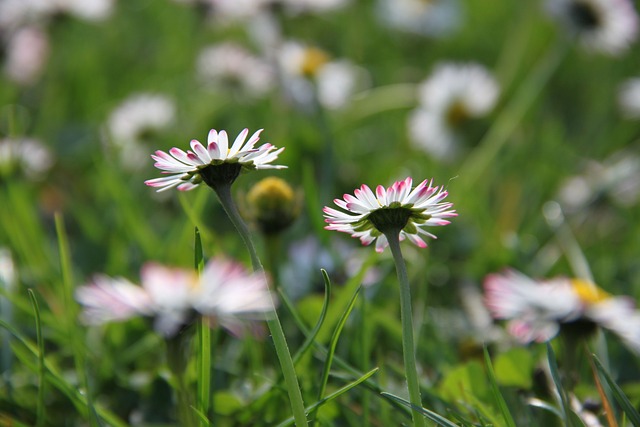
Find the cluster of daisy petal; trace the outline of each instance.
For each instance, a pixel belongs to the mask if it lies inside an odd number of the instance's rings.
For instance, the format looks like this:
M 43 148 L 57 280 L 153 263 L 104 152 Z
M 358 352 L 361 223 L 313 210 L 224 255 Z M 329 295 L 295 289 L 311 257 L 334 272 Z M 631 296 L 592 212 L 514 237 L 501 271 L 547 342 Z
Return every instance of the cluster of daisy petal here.
M 404 180 L 396 182 L 388 188 L 379 185 L 374 193 L 366 184 L 354 191 L 354 195 L 345 194 L 342 199 L 335 199 L 334 202 L 342 211 L 329 207 L 324 207 L 325 221 L 329 224 L 326 229 L 348 233 L 355 238 L 359 238 L 364 246 L 376 242 L 376 252 L 382 252 L 389 243 L 384 233 L 399 231 L 400 240 L 407 238 L 420 248 L 428 246 L 422 237 L 437 238 L 425 228 L 432 226 L 442 226 L 450 223 L 449 218 L 457 216 L 452 203 L 442 201 L 449 195 L 442 186 L 433 186 L 431 181 L 425 180 L 412 189 L 412 178 L 408 177 Z
M 156 263 L 145 264 L 141 270 L 141 287 L 122 277 L 114 278 L 102 275 L 96 277 L 88 284 L 77 289 L 76 298 L 83 307 L 82 317 L 86 323 L 96 325 L 116 321 L 122 321 L 139 316 L 154 318 L 154 330 L 166 337 L 174 336 L 182 328 L 192 323 L 196 316 L 204 316 L 211 319 L 211 324 L 217 324 L 236 334 L 242 332 L 243 320 L 264 319 L 275 308 L 263 274 L 247 272 L 240 264 L 221 258 L 209 260 L 200 277 L 194 271 L 166 267 Z
M 636 310 L 633 299 L 622 296 L 612 296 L 593 284 L 580 279 L 556 278 L 541 281 L 532 279 L 514 270 L 509 270 L 502 273 L 489 275 L 485 280 L 485 303 L 494 318 L 508 320 L 508 331 L 519 341 L 523 343 L 548 341 L 559 333 L 563 327 L 570 327 L 571 325 L 586 326 L 587 333 L 590 325 L 597 325 L 618 335 L 628 347 L 640 353 L 640 311 Z
M 156 191 L 163 191 L 175 187 L 179 190 L 184 191 L 191 190 L 203 182 L 213 187 L 217 176 L 216 169 L 223 165 L 233 165 L 237 167 L 232 172 L 232 182 L 242 170 L 269 169 L 281 169 L 287 166 L 275 165 L 271 164 L 285 148 L 278 148 L 268 143 L 262 145 L 258 148 L 254 148 L 260 138 L 261 129 L 252 134 L 247 141 L 249 130 L 245 129 L 238 135 L 230 147 L 227 133 L 223 130 L 219 132 L 213 128 L 208 135 L 206 147 L 197 140 L 192 140 L 190 145 L 192 150 L 184 151 L 176 146 L 167 153 L 158 149 L 152 157 L 156 162 L 154 166 L 169 176 L 144 181 L 148 186 L 160 188 Z M 227 169 L 224 173 L 230 173 Z

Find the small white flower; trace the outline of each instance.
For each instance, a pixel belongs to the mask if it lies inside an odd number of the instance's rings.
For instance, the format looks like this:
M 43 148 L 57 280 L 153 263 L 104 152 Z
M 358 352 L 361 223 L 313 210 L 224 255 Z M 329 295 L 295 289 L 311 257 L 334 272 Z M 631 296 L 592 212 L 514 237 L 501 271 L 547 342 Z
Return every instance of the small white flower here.
M 234 332 L 239 330 L 244 320 L 263 319 L 275 309 L 263 273 L 249 273 L 240 265 L 224 259 L 212 259 L 207 264 L 200 278 L 192 271 L 166 267 L 153 263 L 146 264 L 141 271 L 141 286 L 135 285 L 123 278 L 110 278 L 106 276 L 98 276 L 88 285 L 79 287 L 76 292 L 76 298 L 83 307 L 82 318 L 86 323 L 96 325 L 116 321 L 122 321 L 138 316 L 152 317 L 154 321 L 154 329 L 165 337 L 172 337 L 183 327 L 191 323 L 197 314 L 211 318 L 216 323 Z
M 153 165 L 169 176 L 144 181 L 147 186 L 157 187 L 162 191 L 175 187 L 179 190 L 186 191 L 193 189 L 203 181 L 208 185 L 214 187 L 220 183 L 231 184 L 241 171 L 260 169 L 281 169 L 287 166 L 271 164 L 285 148 L 278 149 L 273 145 L 266 143 L 257 148 L 254 148 L 259 140 L 262 129 L 258 130 L 247 140 L 249 129 L 244 129 L 236 138 L 230 148 L 227 133 L 223 130 L 219 132 L 213 129 L 209 132 L 206 147 L 197 140 L 191 140 L 191 149 L 186 152 L 176 147 L 172 148 L 168 153 L 158 150 L 151 157 L 157 162 Z
M 423 248 L 427 246 L 422 237 L 437 238 L 427 230 L 427 227 L 448 225 L 450 218 L 458 215 L 452 208 L 453 204 L 443 201 L 449 193 L 442 187 L 432 186 L 432 182 L 425 180 L 412 189 L 412 179 L 409 177 L 402 181 L 398 181 L 388 188 L 378 185 L 375 194 L 366 184 L 354 191 L 354 196 L 345 194 L 343 199 L 335 199 L 334 203 L 344 211 L 324 206 L 323 211 L 327 224 L 326 229 L 349 233 L 352 237 L 360 239 L 364 246 L 376 241 L 376 252 L 382 252 L 389 242 L 384 234 L 388 230 L 398 231 L 400 240 L 407 238 L 417 246 Z
M 294 13 L 302 13 L 306 12 L 311 13 L 320 13 L 332 11 L 344 7 L 351 2 L 349 0 L 281 0 L 286 9 Z
M 548 341 L 557 335 L 563 326 L 580 323 L 598 325 L 618 335 L 629 348 L 640 353 L 640 313 L 635 309 L 633 301 L 626 297 L 613 297 L 591 283 L 578 279 L 558 278 L 542 281 L 537 281 L 513 270 L 509 270 L 503 273 L 487 275 L 484 283 L 485 295 L 485 303 L 494 318 L 508 320 L 508 331 L 522 343 Z
M 22 172 L 30 179 L 38 179 L 49 170 L 53 163 L 53 158 L 51 152 L 38 140 L 28 138 L 8 139 L 9 138 L 0 140 L 0 173 L 5 172 L 11 172 L 15 170 Z
M 40 75 L 48 58 L 50 49 L 49 40 L 47 34 L 39 28 L 34 26 L 20 28 L 10 37 L 7 47 L 5 67 L 5 72 L 10 79 L 17 83 L 25 85 L 32 84 Z
M 237 82 L 248 95 L 255 96 L 262 96 L 273 87 L 274 72 L 267 62 L 252 54 L 243 47 L 231 42 L 226 42 L 217 45 L 206 47 L 199 53 L 196 67 L 199 78 L 203 81 L 218 87 L 224 87 Z
M 638 16 L 632 3 L 628 0 L 547 0 L 547 7 L 550 13 L 566 24 L 569 31 L 577 35 L 580 42 L 586 49 L 612 55 L 619 55 L 626 51 L 636 39 L 638 30 Z
M 403 31 L 411 32 L 431 37 L 440 37 L 448 35 L 459 28 L 462 21 L 462 13 L 461 6 L 458 0 L 377 0 L 377 13 L 381 21 L 389 27 Z
M 281 46 L 278 55 L 280 67 L 283 73 L 282 79 L 287 93 L 296 103 L 308 109 L 314 108 L 314 97 L 324 107 L 330 109 L 338 109 L 346 105 L 353 96 L 357 89 L 367 84 L 368 76 L 364 70 L 347 60 L 332 60 L 328 53 L 318 48 L 305 45 L 295 41 L 288 41 Z
M 499 85 L 486 68 L 478 64 L 470 63 L 465 64 L 443 63 L 436 66 L 433 72 L 418 88 L 418 97 L 419 107 L 409 116 L 409 130 L 411 138 L 415 145 L 436 157 L 441 159 L 452 158 L 459 150 L 458 137 L 455 129 L 469 119 L 481 117 L 488 114 L 494 108 L 500 92 Z
M 640 119 L 640 78 L 632 78 L 627 80 L 622 84 L 620 86 L 618 92 L 618 104 L 622 113 L 626 118 L 633 119 Z
M 115 0 L 49 0 L 56 4 L 59 11 L 70 14 L 80 19 L 95 22 L 103 21 L 110 17 L 113 10 Z
M 118 149 L 122 163 L 126 168 L 133 170 L 140 167 L 147 155 L 147 148 L 143 145 L 145 133 L 161 131 L 175 122 L 176 109 L 173 100 L 164 95 L 151 93 L 139 93 L 130 96 L 116 107 L 110 114 L 106 125 L 110 136 L 110 140 Z

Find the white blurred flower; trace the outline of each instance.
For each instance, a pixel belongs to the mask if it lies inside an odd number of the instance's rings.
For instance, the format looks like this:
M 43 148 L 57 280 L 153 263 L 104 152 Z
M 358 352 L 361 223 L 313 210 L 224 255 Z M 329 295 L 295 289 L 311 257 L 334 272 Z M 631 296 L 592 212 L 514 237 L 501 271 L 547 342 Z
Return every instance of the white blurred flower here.
M 472 63 L 463 64 L 449 63 L 443 63 L 436 66 L 433 72 L 418 88 L 418 108 L 410 114 L 408 124 L 410 137 L 415 145 L 437 158 L 444 159 L 454 158 L 459 149 L 458 136 L 455 129 L 469 119 L 481 117 L 491 112 L 497 102 L 500 91 L 498 83 L 485 67 Z
M 97 275 L 90 284 L 77 288 L 76 298 L 83 307 L 82 318 L 86 323 L 96 325 L 116 321 L 122 321 L 138 316 L 154 317 L 154 330 L 166 337 L 170 337 L 192 322 L 197 315 L 209 317 L 213 323 L 218 324 L 234 332 L 240 332 L 244 320 L 264 319 L 275 309 L 263 273 L 249 273 L 240 265 L 224 259 L 213 259 L 208 262 L 199 278 L 194 271 L 165 267 L 155 263 L 146 264 L 141 271 L 141 287 L 133 284 L 125 279 Z
M 15 286 L 16 282 L 17 276 L 11 253 L 8 249 L 4 247 L 0 247 L 0 288 L 4 288 L 4 290 L 11 292 Z
M 53 158 L 51 152 L 38 140 L 27 138 L 6 138 L 0 140 L 0 175 L 17 171 L 24 173 L 27 178 L 34 179 L 38 179 L 53 165 Z
M 267 62 L 252 54 L 243 47 L 232 42 L 226 42 L 216 45 L 205 47 L 198 56 L 196 68 L 198 76 L 201 80 L 214 86 L 224 88 L 230 85 L 238 84 L 243 92 L 251 96 L 262 96 L 273 87 L 274 71 Z
M 618 104 L 621 111 L 624 116 L 631 119 L 640 119 L 640 78 L 631 78 L 621 84 L 618 90 Z
M 147 159 L 147 150 L 142 143 L 145 135 L 149 132 L 160 131 L 170 126 L 175 120 L 176 110 L 173 100 L 161 94 L 145 93 L 141 93 L 130 96 L 111 112 L 107 122 L 107 127 L 113 143 L 119 150 L 123 165 L 131 170 L 137 168 Z
M 549 12 L 564 23 L 570 32 L 577 35 L 580 42 L 586 49 L 616 56 L 625 52 L 636 39 L 638 30 L 638 17 L 632 2 L 628 0 L 547 0 L 546 4 Z
M 327 12 L 344 7 L 351 2 L 349 0 L 280 0 L 286 9 L 294 13 L 302 13 L 306 12 L 313 13 L 320 13 Z
M 329 109 L 338 109 L 343 107 L 349 102 L 356 91 L 363 85 L 367 84 L 368 76 L 364 70 L 347 60 L 340 60 L 332 61 L 329 55 L 323 50 L 313 47 L 307 46 L 295 41 L 288 41 L 282 45 L 278 55 L 280 67 L 283 74 L 282 79 L 286 92 L 296 103 L 309 109 L 313 108 L 315 96 L 322 106 Z
M 559 200 L 568 212 L 581 212 L 586 207 L 605 195 L 621 206 L 628 207 L 637 203 L 640 196 L 640 157 L 628 150 L 622 150 L 615 153 L 601 163 L 594 161 L 587 162 L 582 174 L 570 177 L 561 185 L 558 195 Z
M 27 85 L 33 83 L 40 75 L 48 58 L 50 49 L 49 40 L 47 34 L 40 28 L 33 26 L 19 28 L 9 39 L 7 47 L 5 67 L 5 72 L 10 80 L 20 84 Z
M 204 2 L 212 7 L 212 13 L 215 19 L 220 22 L 231 21 L 241 21 L 249 19 L 259 14 L 266 7 L 272 3 L 272 0 L 205 0 Z
M 72 15 L 83 20 L 95 22 L 103 21 L 110 17 L 114 8 L 115 0 L 49 0 L 53 3 L 57 5 L 58 11 Z
M 640 352 L 640 313 L 636 310 L 633 302 L 629 297 L 613 297 L 593 284 L 580 279 L 558 278 L 542 281 L 532 279 L 514 270 L 509 270 L 503 273 L 487 275 L 484 284 L 486 305 L 494 318 L 508 320 L 508 331 L 522 343 L 548 341 L 558 334 L 563 326 L 582 324 L 589 330 L 588 324 L 597 325 L 610 331 L 619 336 L 626 345 L 635 352 Z
M 459 0 L 377 0 L 377 14 L 383 23 L 392 28 L 404 31 L 416 33 L 431 37 L 440 37 L 448 35 L 460 27 L 462 20 L 462 9 Z
M 2 0 L 0 3 L 0 31 L 6 31 L 10 33 L 23 26 L 28 26 L 40 21 L 45 17 L 54 12 L 55 8 L 55 4 L 49 0 Z

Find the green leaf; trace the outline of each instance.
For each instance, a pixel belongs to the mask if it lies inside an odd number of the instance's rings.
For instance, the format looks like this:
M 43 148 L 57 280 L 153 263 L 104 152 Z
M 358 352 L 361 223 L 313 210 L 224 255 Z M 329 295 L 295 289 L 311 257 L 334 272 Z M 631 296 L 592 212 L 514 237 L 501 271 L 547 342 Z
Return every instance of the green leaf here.
M 529 390 L 532 386 L 532 376 L 534 365 L 534 360 L 532 354 L 527 350 L 523 348 L 513 348 L 495 357 L 494 362 L 495 376 L 498 383 L 505 386 L 512 386 Z
M 224 416 L 228 416 L 233 414 L 239 410 L 245 407 L 246 405 L 238 396 L 228 391 L 222 391 L 214 393 L 213 398 L 213 402 L 216 413 Z
M 606 370 L 597 357 L 598 356 L 593 355 L 594 362 L 599 373 L 604 378 L 611 389 L 616 400 L 620 405 L 622 409 L 634 426 L 640 426 L 640 415 L 634 407 L 620 387 Z
M 486 347 L 484 347 L 484 359 L 491 388 L 495 401 L 508 427 L 516 427 L 515 422 L 500 391 L 498 387 L 495 375 L 491 361 L 488 351 Z
M 491 392 L 487 384 L 483 367 L 481 363 L 475 360 L 455 367 L 444 375 L 444 377 L 439 387 L 439 392 L 444 399 L 451 401 L 457 401 L 464 398 L 466 394 L 470 394 L 482 402 L 486 402 L 490 401 Z

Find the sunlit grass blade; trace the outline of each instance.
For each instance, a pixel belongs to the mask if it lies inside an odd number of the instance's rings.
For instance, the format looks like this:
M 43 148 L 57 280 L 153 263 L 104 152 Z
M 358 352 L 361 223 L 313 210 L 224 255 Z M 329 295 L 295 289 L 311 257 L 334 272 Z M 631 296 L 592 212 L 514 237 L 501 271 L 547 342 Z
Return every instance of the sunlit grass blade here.
M 116 415 L 99 405 L 91 405 L 86 395 L 73 384 L 69 384 L 51 361 L 45 355 L 43 364 L 46 370 L 45 375 L 47 382 L 64 394 L 74 405 L 81 413 L 85 414 L 94 410 L 98 417 L 111 427 L 128 427 L 128 424 L 119 419 Z M 39 357 L 39 353 L 38 346 L 24 336 L 10 325 L 0 319 L 0 326 L 10 332 L 20 343 L 24 347 L 14 347 L 14 353 L 24 366 L 36 373 L 38 372 L 38 366 L 32 362 L 31 357 Z
M 316 410 L 323 405 L 333 400 L 357 386 L 362 383 L 366 381 L 380 369 L 376 367 L 363 375 L 356 380 L 330 394 L 306 408 L 306 412 L 309 413 Z M 276 426 L 277 427 L 285 427 L 293 425 L 294 421 L 293 417 L 291 417 Z
M 548 361 L 551 376 L 559 396 L 562 409 L 563 421 L 566 426 L 576 426 L 575 414 L 573 412 L 570 405 L 569 399 L 563 387 L 558 369 L 557 360 L 551 344 L 548 341 L 546 345 L 547 349 Z
M 333 360 L 338 340 L 348 318 L 355 306 L 361 287 L 358 287 L 345 310 L 341 316 L 335 328 L 329 343 L 328 352 L 323 369 L 320 385 L 317 396 L 318 401 L 321 401 L 324 397 L 324 395 L 328 381 L 329 375 Z
M 318 319 L 314 327 L 307 335 L 306 339 L 293 357 L 293 363 L 296 364 L 299 360 L 311 347 L 325 320 L 330 301 L 332 284 L 326 270 L 322 269 L 321 272 L 323 276 L 325 291 L 323 305 Z
M 623 391 L 607 371 L 599 360 L 596 355 L 593 355 L 593 360 L 597 369 L 599 374 L 604 378 L 611 389 L 614 397 L 628 418 L 634 426 L 640 426 L 640 415 Z
M 197 393 L 196 400 L 197 404 L 196 413 L 200 420 L 200 425 L 205 427 L 210 425 L 207 414 L 209 413 L 211 399 L 211 333 L 208 318 L 201 318 L 198 324 L 197 330 L 198 342 L 197 360 L 196 361 L 198 374 L 197 381 Z M 201 238 L 198 227 L 195 227 L 194 250 L 194 266 L 199 275 L 200 275 L 204 267 L 204 257 Z
M 603 388 L 602 383 L 597 373 L 592 354 L 589 352 L 587 347 L 587 353 L 589 356 L 589 362 L 593 375 L 595 384 L 601 399 L 606 418 L 608 423 L 609 427 L 618 427 L 617 421 L 615 417 L 615 413 L 609 397 Z
M 493 367 L 486 345 L 483 350 L 484 352 L 484 359 L 488 377 L 494 399 L 498 406 L 507 426 L 510 427 L 516 427 L 516 424 L 498 387 Z
M 397 402 L 407 407 L 419 412 L 427 418 L 436 423 L 437 425 L 447 427 L 460 427 L 449 420 L 434 412 L 422 407 L 418 407 L 414 405 L 408 401 L 402 398 L 387 392 L 380 393 L 386 398 Z
M 558 418 L 563 419 L 563 414 L 561 410 L 545 401 L 535 398 L 529 398 L 527 401 L 528 404 L 533 407 L 542 409 L 547 411 L 557 416 Z
M 42 329 L 39 306 L 34 292 L 30 289 L 27 290 L 32 305 L 35 319 L 36 333 L 36 340 L 38 352 L 38 394 L 36 410 L 37 416 L 37 427 L 44 426 L 46 417 L 45 396 L 45 373 L 46 371 L 44 361 L 44 342 L 42 334 Z

